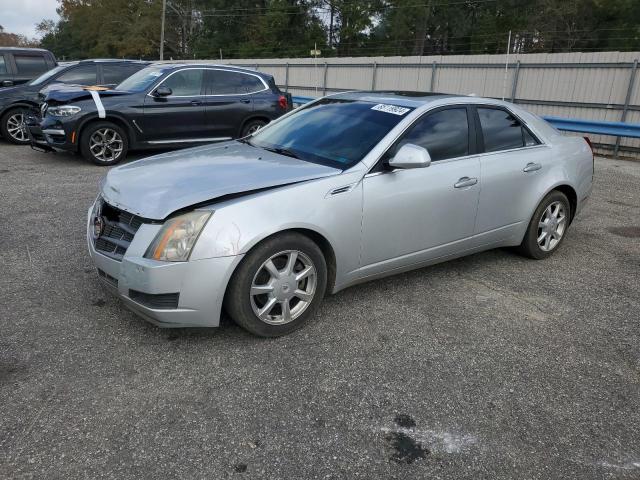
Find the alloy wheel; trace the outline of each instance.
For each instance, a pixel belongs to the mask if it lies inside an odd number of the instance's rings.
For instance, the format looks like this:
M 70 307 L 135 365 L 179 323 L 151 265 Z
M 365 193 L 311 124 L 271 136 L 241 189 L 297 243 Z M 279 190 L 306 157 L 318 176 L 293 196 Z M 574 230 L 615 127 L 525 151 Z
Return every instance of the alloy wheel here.
M 548 206 L 544 211 L 538 224 L 538 231 L 537 242 L 541 250 L 548 252 L 554 249 L 560 242 L 566 230 L 566 214 L 564 204 L 559 201 L 555 201 Z
M 310 305 L 315 295 L 317 282 L 317 274 L 316 267 L 308 256 L 299 250 L 288 250 L 273 255 L 263 263 L 257 271 L 252 281 L 250 293 L 250 300 L 253 311 L 260 320 L 271 325 L 283 325 L 291 322 L 300 316 Z
M 26 123 L 25 122 L 25 115 L 20 112 L 11 115 L 7 120 L 7 130 L 10 136 L 17 141 L 24 142 L 28 139 Z
M 100 128 L 93 133 L 89 140 L 89 148 L 93 156 L 98 160 L 104 162 L 112 162 L 118 159 L 122 153 L 124 145 L 123 139 L 117 131 L 111 128 Z
M 247 135 L 251 135 L 253 134 L 262 128 L 262 125 L 257 124 L 253 124 L 247 131 Z

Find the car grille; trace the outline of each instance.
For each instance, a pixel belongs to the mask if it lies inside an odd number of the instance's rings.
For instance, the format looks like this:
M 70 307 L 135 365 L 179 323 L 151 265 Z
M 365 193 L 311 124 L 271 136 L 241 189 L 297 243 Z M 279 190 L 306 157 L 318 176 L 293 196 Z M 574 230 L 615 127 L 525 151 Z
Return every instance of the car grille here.
M 121 261 L 137 231 L 144 222 L 142 218 L 124 211 L 116 208 L 106 203 L 103 203 L 102 210 L 102 218 L 104 225 L 102 232 L 94 241 L 94 246 L 97 251 L 116 260 Z
M 134 290 L 129 290 L 129 297 L 136 302 L 153 309 L 177 309 L 179 301 L 179 293 L 154 294 L 150 294 Z

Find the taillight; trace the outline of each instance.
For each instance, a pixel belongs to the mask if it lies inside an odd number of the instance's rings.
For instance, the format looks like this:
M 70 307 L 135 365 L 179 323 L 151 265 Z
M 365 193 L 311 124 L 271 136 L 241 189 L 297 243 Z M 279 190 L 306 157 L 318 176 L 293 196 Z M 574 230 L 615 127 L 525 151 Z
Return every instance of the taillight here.
M 595 155 L 593 145 L 589 138 L 585 136 L 584 138 L 591 150 L 592 154 L 592 182 L 594 177 L 595 171 Z
M 583 137 L 589 146 L 592 152 L 592 155 L 594 155 L 594 149 L 592 143 L 589 138 L 589 137 L 584 136 L 586 137 Z
M 283 95 L 281 95 L 278 100 L 279 107 L 286 111 L 288 109 L 288 105 L 287 98 Z

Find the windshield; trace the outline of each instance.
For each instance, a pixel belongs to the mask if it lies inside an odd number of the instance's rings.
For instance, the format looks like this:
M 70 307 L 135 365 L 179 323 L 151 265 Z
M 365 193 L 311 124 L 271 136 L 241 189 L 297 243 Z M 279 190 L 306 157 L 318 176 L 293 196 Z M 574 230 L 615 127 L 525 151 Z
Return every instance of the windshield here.
M 167 68 L 166 66 L 158 67 L 159 66 L 151 67 L 147 67 L 137 72 L 123 81 L 114 88 L 118 90 L 134 92 L 141 92 L 147 90 L 164 72 Z
M 413 109 L 391 105 L 370 103 L 370 102 L 328 98 L 303 109 L 273 125 L 259 131 L 247 141 L 251 145 L 308 161 L 346 170 L 356 164 L 394 127 Z
M 68 68 L 68 65 L 64 66 L 60 65 L 44 73 L 40 76 L 29 82 L 29 85 L 36 86 L 34 85 L 39 85 L 43 83 L 64 69 Z

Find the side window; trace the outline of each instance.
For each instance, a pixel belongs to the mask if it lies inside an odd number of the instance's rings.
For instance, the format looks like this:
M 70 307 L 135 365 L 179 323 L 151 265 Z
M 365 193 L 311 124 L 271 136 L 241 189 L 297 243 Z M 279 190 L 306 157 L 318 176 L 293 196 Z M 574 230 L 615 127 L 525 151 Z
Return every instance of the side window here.
M 103 82 L 106 85 L 117 85 L 127 78 L 132 75 L 144 66 L 140 66 L 123 64 L 102 64 Z
M 45 59 L 43 56 L 33 55 L 14 55 L 14 59 L 17 67 L 18 74 L 23 75 L 32 75 L 34 76 L 49 70 Z
M 237 72 L 218 70 L 210 70 L 210 79 L 209 83 L 208 94 L 215 95 L 228 95 L 252 93 L 264 90 L 265 87 L 261 80 L 255 76 Z
M 6 74 L 8 73 L 5 61 L 5 57 L 2 55 L 0 55 L 0 74 Z
M 161 85 L 171 88 L 172 92 L 172 96 L 197 96 L 201 95 L 203 71 L 202 69 L 190 69 L 179 71 L 169 76 Z
M 67 84 L 90 85 L 95 85 L 97 82 L 97 69 L 96 65 L 83 65 L 71 69 L 63 73 L 56 78 L 55 78 L 54 82 L 66 83 Z
M 485 152 L 492 152 L 535 145 L 538 144 L 537 140 L 523 127 L 519 120 L 505 110 L 497 108 L 477 108 L 484 139 L 484 146 Z
M 467 110 L 464 106 L 460 108 L 449 108 L 428 114 L 417 121 L 404 136 L 396 147 L 395 151 L 404 144 L 410 143 L 425 147 L 431 156 L 432 161 L 435 161 L 464 156 L 469 154 L 469 134 Z

